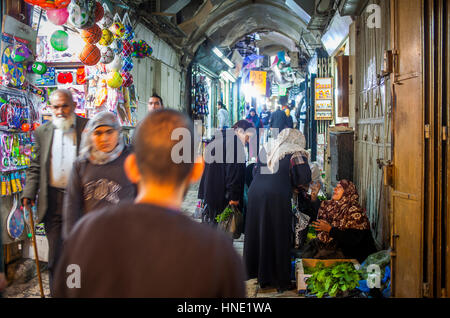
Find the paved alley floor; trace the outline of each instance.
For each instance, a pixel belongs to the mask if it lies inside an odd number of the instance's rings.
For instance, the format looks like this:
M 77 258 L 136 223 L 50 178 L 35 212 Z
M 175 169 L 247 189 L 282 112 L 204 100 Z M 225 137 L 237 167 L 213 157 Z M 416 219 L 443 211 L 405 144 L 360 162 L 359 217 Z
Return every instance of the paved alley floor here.
M 4 297 L 11 298 L 40 298 L 40 291 L 37 277 L 35 271 L 34 260 L 26 260 L 24 263 L 18 266 L 18 272 L 15 276 L 22 276 L 22 277 L 12 283 L 3 294 Z M 247 286 L 247 297 L 252 298 L 258 298 L 265 297 L 269 298 L 288 297 L 299 297 L 295 290 L 278 293 L 275 289 L 261 290 L 257 283 L 255 278 L 246 282 Z M 182 205 L 182 212 L 188 216 L 192 216 L 195 210 L 198 201 L 197 197 L 198 187 L 198 183 L 190 188 Z M 44 270 L 42 273 L 42 277 L 45 296 L 49 298 L 49 290 L 48 271 Z M 233 244 L 237 252 L 242 256 L 243 252 L 244 238 L 243 234 L 239 239 L 234 240 Z M 23 277 L 24 276 L 30 276 L 30 271 L 33 278 L 27 281 Z

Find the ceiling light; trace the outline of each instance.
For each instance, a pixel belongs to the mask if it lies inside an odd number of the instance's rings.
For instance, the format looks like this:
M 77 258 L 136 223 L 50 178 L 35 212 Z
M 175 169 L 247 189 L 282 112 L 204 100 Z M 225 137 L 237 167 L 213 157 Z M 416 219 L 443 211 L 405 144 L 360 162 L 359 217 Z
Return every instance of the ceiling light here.
M 235 66 L 228 58 L 224 57 L 223 60 L 225 63 L 226 64 L 231 68 L 234 68 Z
M 212 50 L 218 57 L 222 58 L 224 56 L 222 52 L 216 47 L 215 46 Z

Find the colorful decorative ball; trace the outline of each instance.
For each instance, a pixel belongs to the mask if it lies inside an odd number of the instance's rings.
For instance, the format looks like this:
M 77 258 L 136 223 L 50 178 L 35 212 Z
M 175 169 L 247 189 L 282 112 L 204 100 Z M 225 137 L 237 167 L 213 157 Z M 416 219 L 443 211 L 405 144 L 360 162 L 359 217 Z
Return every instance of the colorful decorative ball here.
M 152 53 L 152 48 L 148 45 L 146 41 L 142 40 L 133 40 L 131 42 L 134 48 L 134 50 L 132 54 L 133 57 L 140 58 L 150 57 Z
M 132 73 L 126 72 L 121 72 L 121 74 L 123 81 L 122 85 L 125 87 L 128 87 L 132 85 L 133 83 L 133 78 L 131 74 Z
M 122 40 L 116 38 L 111 45 L 112 49 L 113 49 L 115 54 L 121 54 L 123 50 L 123 47 Z
M 105 11 L 102 19 L 98 22 L 99 26 L 103 29 L 107 29 L 111 27 L 114 21 L 112 14 L 108 11 Z
M 108 64 L 112 62 L 114 59 L 115 55 L 113 51 L 110 47 L 102 47 L 101 50 L 101 54 L 100 63 L 104 64 Z
M 63 51 L 67 50 L 68 46 L 68 33 L 62 30 L 56 30 L 51 36 L 50 41 L 51 45 L 55 50 L 59 51 Z
M 116 54 L 113 61 L 109 64 L 108 65 L 108 69 L 111 71 L 120 71 L 122 67 L 122 58 L 121 56 Z
M 82 30 L 81 32 L 81 36 L 82 38 L 86 43 L 95 44 L 101 40 L 103 32 L 97 24 L 94 24 L 94 26 L 88 29 Z
M 90 66 L 96 65 L 99 62 L 101 55 L 100 51 L 97 46 L 91 44 L 87 44 L 83 49 L 79 56 L 80 61 L 84 64 Z
M 126 57 L 127 56 L 131 55 L 134 50 L 134 48 L 132 44 L 129 41 L 125 40 L 123 42 L 122 40 L 123 47 L 122 51 L 122 55 Z
M 96 1 L 95 16 L 95 22 L 98 22 L 103 18 L 104 14 L 104 9 L 100 2 Z
M 106 78 L 108 86 L 112 87 L 113 88 L 118 88 L 122 85 L 123 81 L 122 76 L 117 72 L 110 72 Z
M 12 51 L 11 56 L 12 60 L 16 63 L 19 63 L 24 61 L 30 57 L 31 53 L 27 46 L 23 45 L 19 45 Z
M 96 5 L 94 0 L 73 0 L 69 7 L 69 19 L 74 26 L 81 29 L 86 29 L 92 27 L 95 23 L 95 11 Z
M 23 132 L 27 132 L 30 131 L 30 124 L 26 123 L 25 123 L 21 125 L 21 129 Z
M 35 74 L 42 75 L 46 73 L 47 69 L 47 68 L 46 64 L 39 62 L 34 62 L 32 65 L 32 70 Z
M 125 32 L 122 39 L 130 41 L 135 38 L 135 34 L 132 27 L 129 25 L 125 25 Z
M 123 59 L 123 64 L 121 70 L 124 72 L 128 72 L 132 70 L 134 66 L 133 62 L 131 58 L 132 57 L 126 57 L 124 58 Z
M 110 29 L 113 34 L 115 38 L 122 38 L 125 32 L 125 28 L 123 24 L 120 22 L 114 22 L 110 28 Z
M 49 20 L 50 21 L 54 24 L 58 25 L 62 25 L 66 23 L 69 17 L 69 12 L 66 7 L 61 9 L 47 10 L 46 13 Z
M 114 37 L 112 33 L 112 32 L 107 29 L 103 29 L 101 38 L 99 42 L 99 44 L 104 46 L 108 46 L 114 41 Z

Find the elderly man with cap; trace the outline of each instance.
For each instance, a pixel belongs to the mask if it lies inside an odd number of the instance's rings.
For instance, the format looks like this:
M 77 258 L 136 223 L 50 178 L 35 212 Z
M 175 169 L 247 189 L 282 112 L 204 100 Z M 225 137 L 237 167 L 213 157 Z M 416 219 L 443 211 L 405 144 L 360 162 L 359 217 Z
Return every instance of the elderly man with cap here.
M 136 186 L 128 180 L 123 167 L 125 160 L 130 153 L 129 148 L 124 143 L 120 125 L 115 115 L 110 112 L 101 112 L 94 116 L 88 123 L 82 137 L 80 155 L 75 162 L 71 173 L 64 202 L 63 215 L 63 240 L 67 237 L 78 220 L 88 212 L 110 206 L 116 205 L 120 202 L 133 201 L 136 195 Z

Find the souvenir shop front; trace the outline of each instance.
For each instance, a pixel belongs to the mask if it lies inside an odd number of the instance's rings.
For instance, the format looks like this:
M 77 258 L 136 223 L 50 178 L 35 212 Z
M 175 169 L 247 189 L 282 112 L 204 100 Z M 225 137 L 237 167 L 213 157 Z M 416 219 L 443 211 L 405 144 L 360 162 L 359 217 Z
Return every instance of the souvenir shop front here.
M 33 131 L 40 125 L 51 119 L 51 113 L 48 100 L 51 93 L 58 88 L 66 88 L 72 92 L 76 106 L 75 112 L 79 116 L 89 118 L 101 111 L 107 111 L 115 113 L 123 128 L 127 142 L 137 121 L 136 113 L 138 102 L 131 71 L 136 60 L 150 57 L 153 49 L 144 41 L 134 37 L 133 24 L 126 12 L 116 12 L 101 1 L 37 1 L 25 0 L 22 7 L 29 19 L 21 22 L 14 17 L 8 15 L 8 7 L 3 0 L 6 15 L 2 16 L 0 110 L 0 165 L 1 171 L 0 206 L 2 241 L 5 246 L 4 260 L 7 264 L 18 257 L 33 253 L 28 239 L 32 232 L 19 200 L 20 194 L 25 184 L 25 171 L 29 166 L 34 153 Z M 43 255 L 39 255 L 40 259 L 46 261 L 44 229 L 39 224 L 36 228 L 36 240 L 38 244 L 42 243 Z

